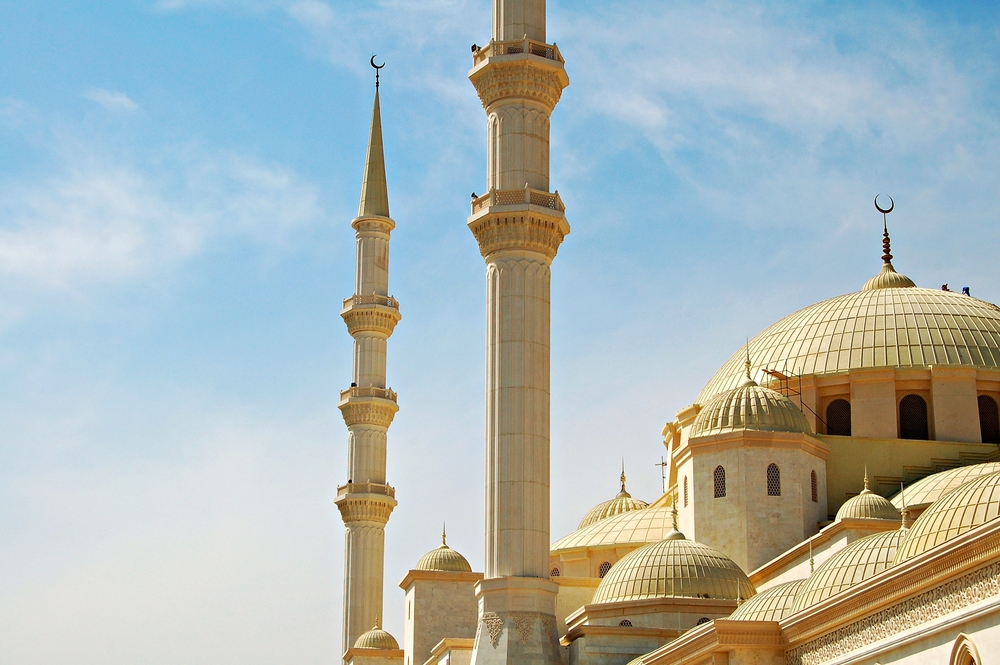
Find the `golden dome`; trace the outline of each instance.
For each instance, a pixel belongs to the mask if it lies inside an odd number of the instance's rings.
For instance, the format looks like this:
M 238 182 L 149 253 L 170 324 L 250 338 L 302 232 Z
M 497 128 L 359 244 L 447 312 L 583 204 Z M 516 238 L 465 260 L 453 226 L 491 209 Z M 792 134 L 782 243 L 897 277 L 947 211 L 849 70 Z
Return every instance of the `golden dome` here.
M 449 547 L 446 542 L 446 534 L 443 529 L 442 536 L 442 545 L 438 548 L 427 553 L 420 558 L 415 566 L 415 570 L 449 572 L 472 572 L 471 566 L 464 556 Z
M 914 288 L 916 285 L 911 279 L 895 271 L 891 263 L 884 263 L 880 272 L 865 283 L 862 290 L 866 291 L 889 288 Z
M 791 609 L 796 595 L 806 580 L 795 580 L 795 581 L 779 584 L 762 591 L 740 606 L 728 619 L 734 620 L 749 621 L 780 621 L 792 613 Z
M 696 417 L 690 434 L 691 438 L 743 430 L 811 433 L 811 429 L 802 411 L 789 399 L 776 391 L 758 385 L 751 380 L 745 378 L 741 386 L 712 397 Z
M 647 508 L 649 504 L 643 501 L 633 498 L 626 490 L 626 477 L 623 469 L 620 477 L 621 489 L 615 498 L 601 503 L 590 510 L 580 522 L 578 529 L 582 529 L 607 518 L 630 511 Z
M 946 470 L 923 478 L 906 487 L 902 494 L 898 493 L 889 500 L 898 509 L 902 510 L 904 498 L 907 507 L 912 508 L 926 507 L 953 490 L 978 477 L 1000 471 L 1000 462 L 990 462 Z
M 676 537 L 647 545 L 629 553 L 615 564 L 601 581 L 591 602 L 595 604 L 670 597 L 738 599 L 752 597 L 756 592 L 750 580 L 738 565 L 716 549 L 703 544 L 685 539 L 678 533 Z
M 672 524 L 670 508 L 645 508 L 640 510 L 634 510 L 610 517 L 567 535 L 552 544 L 551 549 L 553 553 L 567 550 L 632 545 L 642 545 L 662 540 L 671 530 Z
M 901 520 L 901 514 L 889 500 L 870 491 L 867 471 L 864 478 L 864 487 L 861 493 L 849 499 L 841 506 L 836 515 L 835 522 L 846 518 L 857 519 L 876 519 Z
M 914 522 L 897 554 L 896 561 L 901 562 L 913 557 L 1000 516 L 1000 472 L 976 478 L 947 494 L 934 503 Z
M 392 635 L 381 629 L 376 625 L 375 627 L 359 636 L 355 642 L 353 648 L 361 649 L 399 650 L 398 643 Z
M 781 319 L 750 340 L 747 350 L 757 366 L 808 375 L 837 373 L 860 368 L 895 367 L 924 367 L 932 364 L 1000 368 L 1000 308 L 993 304 L 954 292 L 919 288 L 882 288 L 843 295 L 809 306 Z M 738 386 L 746 352 L 741 349 L 725 363 L 703 389 L 696 402 L 704 405 L 714 395 Z
M 856 585 L 880 573 L 893 565 L 899 547 L 906 537 L 907 531 L 901 529 L 876 534 L 859 539 L 833 555 L 818 568 L 804 583 L 798 593 L 792 606 L 791 613 L 801 611 Z

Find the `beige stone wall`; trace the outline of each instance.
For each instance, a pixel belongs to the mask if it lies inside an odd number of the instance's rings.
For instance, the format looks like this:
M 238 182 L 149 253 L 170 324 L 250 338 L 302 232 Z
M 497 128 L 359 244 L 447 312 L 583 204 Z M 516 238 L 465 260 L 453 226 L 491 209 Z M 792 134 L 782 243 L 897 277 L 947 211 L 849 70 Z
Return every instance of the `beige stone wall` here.
M 421 665 L 430 658 L 433 648 L 442 640 L 448 638 L 475 638 L 478 619 L 478 612 L 475 594 L 475 583 L 483 576 L 473 573 L 452 573 L 421 571 L 411 571 L 407 578 L 410 584 L 406 587 L 405 604 L 404 665 Z M 410 579 L 417 575 L 419 579 Z
M 558 585 L 558 592 L 556 600 L 556 615 L 557 629 L 560 636 L 566 634 L 566 618 L 591 601 L 600 582 L 600 578 L 576 578 L 556 577 L 551 579 Z

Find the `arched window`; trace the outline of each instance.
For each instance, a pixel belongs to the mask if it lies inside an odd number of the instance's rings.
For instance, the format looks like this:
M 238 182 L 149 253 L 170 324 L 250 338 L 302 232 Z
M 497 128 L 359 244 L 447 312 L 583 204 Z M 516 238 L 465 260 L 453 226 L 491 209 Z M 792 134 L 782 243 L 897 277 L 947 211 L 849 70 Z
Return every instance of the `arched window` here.
M 958 636 L 953 646 L 950 662 L 950 665 L 982 665 L 982 661 L 975 643 L 965 634 L 963 633 Z
M 707 617 L 700 617 L 696 623 L 696 625 L 702 625 L 711 621 L 712 620 Z
M 683 503 L 684 507 L 688 507 L 688 480 L 686 475 L 683 480 Z
M 978 407 L 982 440 L 983 443 L 1000 443 L 1000 416 L 997 403 L 992 397 L 985 395 L 978 396 Z
M 780 470 L 776 464 L 772 463 L 767 467 L 767 492 L 768 496 L 781 496 Z
M 561 573 L 559 568 L 557 567 L 553 567 L 550 571 L 550 577 L 559 577 Z
M 631 621 L 627 619 L 623 619 L 619 624 L 620 627 L 629 627 L 629 628 L 633 627 L 633 625 Z
M 836 399 L 827 406 L 826 415 L 827 434 L 832 435 L 851 436 L 852 431 L 851 424 L 851 406 L 850 402 L 844 399 Z
M 716 467 L 713 474 L 714 484 L 714 498 L 721 498 L 726 496 L 726 475 L 725 470 L 721 465 Z
M 604 561 L 606 562 L 601 563 L 599 567 L 599 577 L 602 578 L 609 572 L 612 566 L 611 562 Z
M 906 395 L 900 402 L 899 407 L 900 439 L 929 440 L 927 405 L 924 399 L 918 395 Z
M 811 489 L 811 498 L 812 502 L 817 503 L 818 501 L 818 479 L 815 470 L 813 470 L 810 475 Z

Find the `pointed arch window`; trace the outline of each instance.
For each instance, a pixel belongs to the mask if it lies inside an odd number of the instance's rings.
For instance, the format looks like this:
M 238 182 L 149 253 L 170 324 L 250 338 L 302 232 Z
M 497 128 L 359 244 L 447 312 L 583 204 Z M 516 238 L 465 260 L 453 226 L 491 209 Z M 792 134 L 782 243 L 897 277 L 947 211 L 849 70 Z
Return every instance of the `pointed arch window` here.
M 927 404 L 923 397 L 915 394 L 910 394 L 902 398 L 899 405 L 899 430 L 901 439 L 928 440 L 929 434 Z
M 714 489 L 714 498 L 721 498 L 725 497 L 727 492 L 726 481 L 726 473 L 723 466 L 719 465 L 715 469 L 713 473 Z
M 1000 443 L 1000 413 L 998 413 L 998 406 L 996 400 L 987 395 L 980 395 L 978 398 L 978 406 L 982 443 Z
M 781 496 L 780 469 L 775 463 L 771 463 L 767 468 L 766 474 L 767 476 L 767 492 L 768 496 Z

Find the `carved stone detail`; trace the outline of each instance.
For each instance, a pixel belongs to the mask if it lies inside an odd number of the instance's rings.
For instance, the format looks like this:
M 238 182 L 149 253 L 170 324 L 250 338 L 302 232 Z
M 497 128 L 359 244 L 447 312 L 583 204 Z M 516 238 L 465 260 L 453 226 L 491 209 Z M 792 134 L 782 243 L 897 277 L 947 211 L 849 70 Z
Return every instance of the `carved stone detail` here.
M 515 616 L 513 620 L 519 636 L 520 641 L 522 644 L 526 644 L 530 636 L 534 626 L 535 620 L 535 616 Z
M 338 406 L 348 427 L 360 425 L 378 426 L 387 429 L 391 424 L 398 407 L 395 403 L 389 400 L 377 398 L 350 398 L 341 402 Z
M 532 61 L 526 57 L 519 60 L 500 62 L 491 61 L 487 66 L 474 72 L 470 78 L 477 91 L 484 109 L 488 110 L 492 104 L 504 99 L 523 98 L 535 101 L 545 106 L 550 114 L 561 97 L 561 93 L 565 85 L 565 74 L 561 69 Z
M 347 326 L 349 332 L 352 336 L 362 332 L 376 333 L 389 337 L 402 316 L 397 309 L 379 305 L 351 305 L 340 313 Z
M 547 615 L 542 615 L 541 621 L 544 632 L 544 638 L 552 634 L 556 631 L 556 623 L 554 615 L 549 615 L 545 614 Z
M 901 602 L 788 651 L 786 657 L 786 665 L 816 665 L 883 639 L 887 638 L 983 600 L 1000 594 L 1000 562 L 996 562 L 954 580 Z
M 556 256 L 558 248 L 569 231 L 568 225 L 562 217 L 549 217 L 530 213 L 510 215 L 488 214 L 469 223 L 470 229 L 475 236 L 480 247 L 481 254 L 485 258 L 494 252 L 505 249 L 517 249 L 540 252 L 551 260 Z
M 385 525 L 389 519 L 391 513 L 396 505 L 396 501 L 390 497 L 344 495 L 338 498 L 335 503 L 340 511 L 345 524 L 352 522 L 373 522 Z
M 485 612 L 482 617 L 481 621 L 486 626 L 493 648 L 497 648 L 504 624 L 504 620 L 499 614 L 492 612 Z
M 364 234 L 384 234 L 388 236 L 395 226 L 394 220 L 386 217 L 359 217 L 352 222 L 352 226 L 359 235 Z

